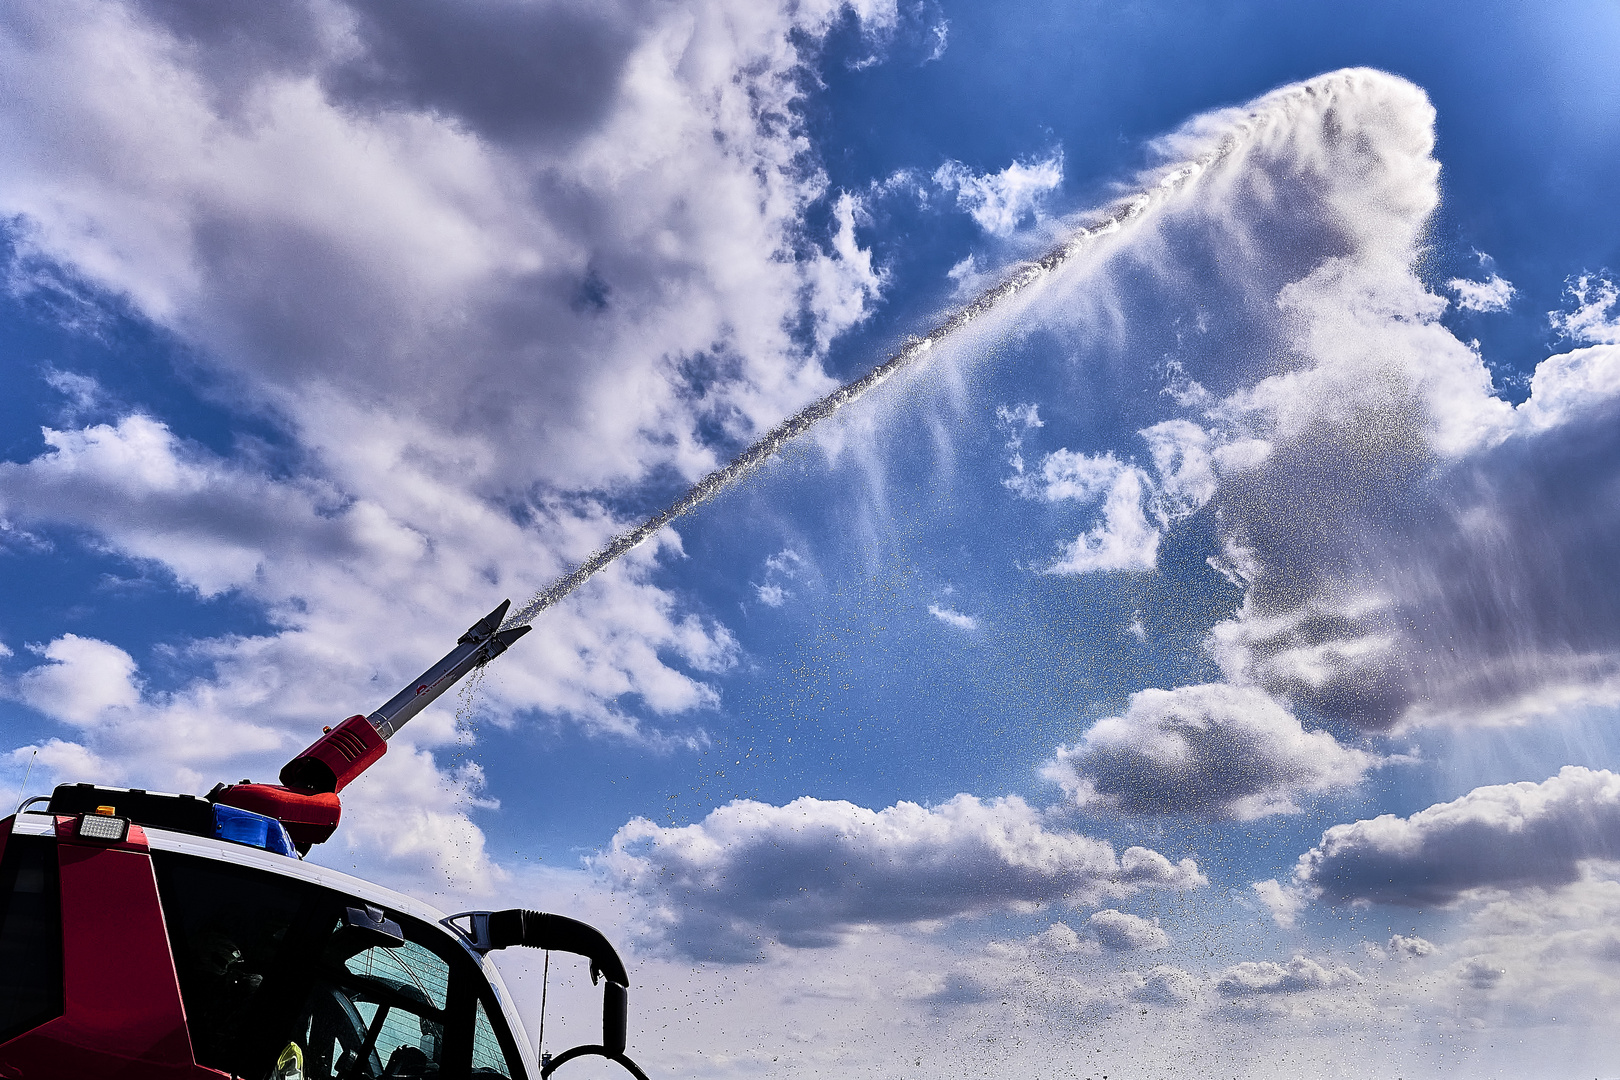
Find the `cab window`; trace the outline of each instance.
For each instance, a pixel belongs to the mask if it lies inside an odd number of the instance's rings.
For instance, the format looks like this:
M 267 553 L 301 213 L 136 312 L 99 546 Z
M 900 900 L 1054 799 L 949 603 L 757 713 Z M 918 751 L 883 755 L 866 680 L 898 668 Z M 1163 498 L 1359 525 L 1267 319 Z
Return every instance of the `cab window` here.
M 7 839 L 0 867 L 0 1042 L 4 1042 L 62 1013 L 63 956 L 56 845 L 54 839 L 12 835 Z
M 472 1055 L 472 1075 L 477 1078 L 512 1080 L 522 1075 L 511 1067 L 483 1001 L 479 1001 L 476 1007 Z
M 417 941 L 371 946 L 349 956 L 333 953 L 333 943 L 342 939 L 341 922 L 322 949 L 331 960 L 311 989 L 292 1038 L 305 1051 L 305 1077 L 419 1077 L 440 1076 L 447 1059 L 446 1037 L 450 1022 L 451 967 L 445 958 Z
M 489 987 L 477 963 L 439 928 L 398 913 L 369 908 L 370 929 L 355 926 L 355 913 L 368 909 L 364 900 L 259 870 L 168 852 L 152 853 L 199 1064 L 254 1080 L 294 1066 L 305 1080 L 395 1080 L 481 1076 L 520 1078 L 525 1074 L 508 1053 L 512 1040 L 499 1016 L 479 1015 Z M 377 919 L 389 925 L 386 934 L 376 931 Z

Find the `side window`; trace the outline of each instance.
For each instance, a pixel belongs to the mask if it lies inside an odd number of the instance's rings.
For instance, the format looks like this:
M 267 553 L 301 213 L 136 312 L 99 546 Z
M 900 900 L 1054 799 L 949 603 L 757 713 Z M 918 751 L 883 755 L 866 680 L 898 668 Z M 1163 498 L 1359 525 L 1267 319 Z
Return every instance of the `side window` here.
M 0 866 L 0 1042 L 4 1042 L 60 1014 L 63 1000 L 62 940 L 56 844 L 52 838 L 11 836 L 6 843 L 4 859 Z
M 385 1076 L 412 1076 L 439 1067 L 444 1050 L 445 1025 L 450 969 L 445 960 L 413 940 L 391 948 L 373 947 L 347 959 L 343 965 L 353 978 L 343 984 L 366 1027 L 366 1037 L 371 1043 L 370 1054 Z
M 509 1062 L 482 1000 L 479 1000 L 476 1008 L 472 1056 L 472 1076 L 480 1078 L 502 1078 L 509 1080 L 522 1074 L 516 1065 Z
M 292 1040 L 302 1048 L 305 1080 L 420 1080 L 466 1076 L 471 1007 L 477 990 L 468 981 L 470 962 L 441 931 L 400 913 L 387 913 L 403 934 L 404 941 L 381 941 L 345 930 L 343 917 L 332 920 L 319 941 L 312 943 L 309 954 L 320 959 L 309 967 L 311 978 Z
M 154 852 L 153 861 L 197 1063 L 227 1072 L 244 1072 L 243 1055 L 261 1043 L 259 1028 L 267 1011 L 265 1003 L 266 984 L 295 961 L 296 946 L 292 944 L 300 914 L 315 900 L 315 891 L 307 885 L 244 868 L 175 853 Z

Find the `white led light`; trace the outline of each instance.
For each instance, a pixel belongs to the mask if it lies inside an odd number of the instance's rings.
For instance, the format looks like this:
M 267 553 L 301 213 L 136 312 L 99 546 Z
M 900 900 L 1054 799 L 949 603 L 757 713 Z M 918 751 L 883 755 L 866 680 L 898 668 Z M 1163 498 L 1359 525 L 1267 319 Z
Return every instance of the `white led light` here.
M 87 814 L 81 817 L 76 834 L 81 838 L 106 841 L 122 841 L 127 833 L 128 821 L 120 817 L 97 814 Z

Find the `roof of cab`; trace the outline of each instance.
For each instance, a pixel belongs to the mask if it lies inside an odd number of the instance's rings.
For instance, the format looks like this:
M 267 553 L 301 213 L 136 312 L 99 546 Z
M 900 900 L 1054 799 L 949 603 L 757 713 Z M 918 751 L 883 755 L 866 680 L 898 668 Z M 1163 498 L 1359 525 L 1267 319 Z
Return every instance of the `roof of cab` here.
M 314 884 L 356 897 L 391 911 L 402 913 L 440 926 L 446 914 L 427 904 L 384 887 L 321 865 L 241 844 L 146 826 L 141 826 L 153 851 L 168 851 L 248 867 Z M 16 814 L 13 832 L 17 835 L 55 835 L 54 815 L 38 812 Z

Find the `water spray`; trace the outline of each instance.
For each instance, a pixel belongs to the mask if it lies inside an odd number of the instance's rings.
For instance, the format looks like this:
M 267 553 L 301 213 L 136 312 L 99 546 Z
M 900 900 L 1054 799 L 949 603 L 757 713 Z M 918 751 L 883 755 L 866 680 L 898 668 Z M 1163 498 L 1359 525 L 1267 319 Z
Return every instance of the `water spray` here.
M 910 337 L 897 352 L 865 375 L 843 385 L 772 428 L 726 465 L 709 473 L 667 507 L 615 537 L 572 570 L 535 595 L 508 617 L 503 627 L 526 625 L 603 569 L 656 534 L 660 529 L 714 497 L 778 453 L 784 445 L 925 357 L 935 347 L 1040 280 L 1044 280 L 1107 237 L 1139 224 L 1152 212 L 1194 185 L 1207 171 L 1237 150 L 1271 113 L 1284 110 L 1296 100 L 1320 95 L 1330 81 L 1342 81 L 1352 72 L 1339 72 L 1273 95 L 1239 121 L 1212 149 L 1197 157 L 1159 170 L 1155 182 L 1118 200 L 1041 257 L 1018 265 L 1004 278 L 919 337 Z

